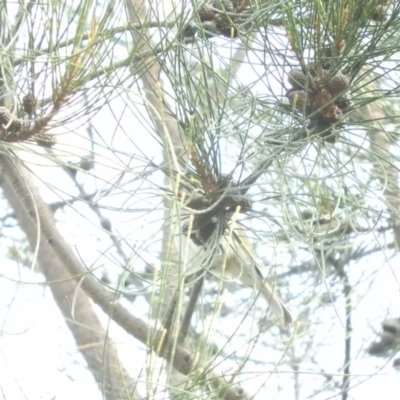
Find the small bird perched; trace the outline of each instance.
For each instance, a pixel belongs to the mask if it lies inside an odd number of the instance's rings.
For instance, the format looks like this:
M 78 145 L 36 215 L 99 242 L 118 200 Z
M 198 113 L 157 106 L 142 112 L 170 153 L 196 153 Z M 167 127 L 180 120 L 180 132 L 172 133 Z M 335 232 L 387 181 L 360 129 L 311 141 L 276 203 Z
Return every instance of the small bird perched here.
M 247 286 L 259 292 L 264 297 L 273 313 L 280 319 L 284 326 L 288 326 L 293 320 L 292 315 L 279 296 L 275 288 L 265 281 L 257 264 L 253 248 L 243 229 L 238 224 L 232 221 L 232 212 L 231 205 L 239 200 L 233 198 L 220 202 L 221 204 L 209 210 L 203 205 L 201 197 L 191 201 L 188 205 L 201 212 L 192 214 L 189 220 L 189 214 L 186 210 L 182 212 L 181 216 L 185 222 L 182 228 L 182 235 L 179 235 L 179 242 L 177 246 L 181 249 L 182 261 L 187 272 L 192 273 L 202 268 L 215 275 L 225 278 L 232 277 L 238 279 Z M 246 202 L 241 198 L 242 203 Z
M 275 288 L 270 285 L 263 277 L 257 264 L 253 248 L 244 231 L 235 224 L 231 238 L 224 236 L 219 245 L 225 250 L 214 258 L 213 266 L 218 273 L 228 275 L 238 279 L 247 286 L 254 289 L 264 297 L 272 311 L 286 327 L 293 321 L 292 315 L 283 302 L 277 292 Z

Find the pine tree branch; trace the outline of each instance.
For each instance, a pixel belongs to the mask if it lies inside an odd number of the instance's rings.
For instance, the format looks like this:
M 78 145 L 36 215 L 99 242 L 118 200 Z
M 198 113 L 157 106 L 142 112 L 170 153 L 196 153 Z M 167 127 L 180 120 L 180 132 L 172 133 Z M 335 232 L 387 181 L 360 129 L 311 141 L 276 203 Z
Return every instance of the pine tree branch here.
M 70 279 L 75 279 L 86 294 L 96 304 L 113 320 L 129 334 L 144 344 L 151 344 L 153 351 L 162 348 L 162 332 L 158 338 L 152 338 L 152 331 L 146 323 L 134 316 L 124 307 L 115 301 L 114 295 L 106 290 L 101 283 L 90 274 L 83 266 L 78 258 L 71 249 L 56 227 L 51 211 L 43 200 L 27 174 L 21 167 L 6 155 L 0 155 L 0 169 L 11 191 L 15 193 L 19 203 L 33 225 L 36 232 L 40 233 L 41 240 L 49 246 L 68 274 Z M 177 344 L 172 355 L 168 347 L 161 356 L 171 360 L 174 367 L 182 374 L 189 375 L 196 367 L 196 356 L 183 346 Z M 223 375 L 219 376 L 212 372 L 210 379 L 215 388 L 220 389 L 224 399 L 229 400 L 242 400 L 250 398 L 244 390 L 238 386 L 226 386 L 226 381 Z

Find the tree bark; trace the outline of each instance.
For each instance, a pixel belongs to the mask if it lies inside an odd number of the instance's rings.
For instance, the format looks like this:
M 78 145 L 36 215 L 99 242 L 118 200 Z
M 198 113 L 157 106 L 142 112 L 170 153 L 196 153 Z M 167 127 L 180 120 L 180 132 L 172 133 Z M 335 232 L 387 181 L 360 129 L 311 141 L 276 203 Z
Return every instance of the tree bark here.
M 78 348 L 85 360 L 98 385 L 106 400 L 119 399 L 124 396 L 134 399 L 140 399 L 136 392 L 136 385 L 119 361 L 117 351 L 113 342 L 109 339 L 96 314 L 89 298 L 65 269 L 62 262 L 41 233 L 37 225 L 33 223 L 26 210 L 21 203 L 21 198 L 10 184 L 7 178 L 8 171 L 15 168 L 11 159 L 6 156 L 0 156 L 0 166 L 3 176 L 1 184 L 5 197 L 8 201 L 21 228 L 27 236 L 32 252 L 36 252 L 37 260 L 40 270 L 45 277 L 54 299 L 62 314 L 68 327 L 72 334 Z M 24 179 L 29 181 L 29 177 L 25 172 Z M 50 211 L 47 217 L 52 218 Z M 28 184 L 32 189 L 32 184 Z

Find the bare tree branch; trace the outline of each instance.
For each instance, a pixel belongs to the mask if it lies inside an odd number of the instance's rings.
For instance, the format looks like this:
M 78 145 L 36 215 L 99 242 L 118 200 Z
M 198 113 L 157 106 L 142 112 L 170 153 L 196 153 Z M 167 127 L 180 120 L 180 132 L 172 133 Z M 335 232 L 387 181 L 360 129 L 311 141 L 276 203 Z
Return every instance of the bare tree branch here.
M 37 224 L 32 221 L 21 201 L 22 192 L 18 192 L 7 178 L 8 172 L 13 170 L 12 161 L 4 156 L 0 156 L 1 169 L 6 179 L 2 179 L 1 184 L 5 196 L 14 211 L 14 215 L 29 241 L 32 251 L 37 251 L 37 258 L 40 269 L 44 275 L 56 303 L 65 319 L 67 325 L 74 337 L 77 347 L 87 362 L 90 371 L 93 375 L 100 389 L 107 400 L 115 400 L 125 396 L 135 399 L 141 398 L 136 392 L 136 384 L 121 364 L 114 343 L 109 339 L 107 334 L 94 311 L 89 298 L 79 287 L 77 283 L 65 269 L 64 263 L 56 254 L 45 237 L 41 234 Z M 45 214 L 49 222 L 54 225 L 53 214 L 49 211 Z M 74 304 L 73 310 L 69 307 Z
M 160 341 L 164 338 L 161 331 L 158 339 L 152 338 L 151 331 L 145 322 L 134 316 L 125 308 L 115 301 L 114 295 L 106 290 L 101 283 L 92 276 L 82 265 L 80 261 L 62 237 L 55 225 L 51 212 L 32 183 L 27 173 L 22 171 L 22 167 L 17 165 L 5 155 L 0 155 L 0 168 L 10 189 L 9 193 L 14 192 L 21 207 L 29 218 L 35 230 L 41 232 L 41 240 L 51 248 L 55 256 L 62 264 L 71 279 L 79 280 L 80 286 L 91 299 L 111 318 L 128 333 L 146 345 L 151 344 L 153 352 L 161 348 Z M 184 347 L 178 344 L 174 348 L 173 355 L 168 348 L 161 356 L 172 360 L 173 366 L 181 373 L 188 376 L 196 366 L 196 356 Z M 226 381 L 223 375 L 210 374 L 210 379 L 214 387 L 220 389 L 223 394 L 223 398 L 227 400 L 242 400 L 250 398 L 245 391 L 238 386 L 226 386 Z

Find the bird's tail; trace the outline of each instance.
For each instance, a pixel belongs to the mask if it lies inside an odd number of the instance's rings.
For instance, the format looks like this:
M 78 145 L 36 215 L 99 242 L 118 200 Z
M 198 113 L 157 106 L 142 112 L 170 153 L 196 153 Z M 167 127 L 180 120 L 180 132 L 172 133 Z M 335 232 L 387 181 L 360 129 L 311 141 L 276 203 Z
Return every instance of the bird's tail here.
M 275 289 L 267 282 L 260 277 L 259 278 L 259 285 L 258 289 L 259 289 L 261 293 L 268 303 L 271 310 L 275 315 L 283 321 L 284 326 L 287 326 L 293 322 L 293 318 L 290 312 L 283 302 L 279 295 L 277 293 Z

